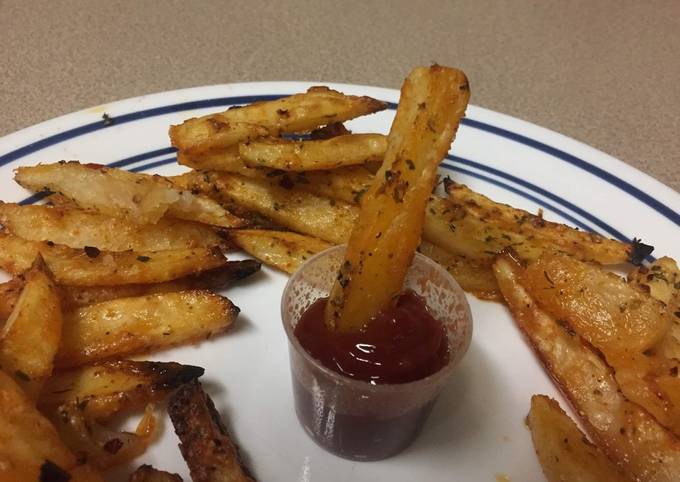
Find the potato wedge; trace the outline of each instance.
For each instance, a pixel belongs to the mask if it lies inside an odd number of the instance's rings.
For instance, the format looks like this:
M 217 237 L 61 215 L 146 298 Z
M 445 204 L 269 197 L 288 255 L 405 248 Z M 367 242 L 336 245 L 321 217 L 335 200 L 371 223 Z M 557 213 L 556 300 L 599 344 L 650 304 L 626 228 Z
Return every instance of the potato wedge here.
M 250 255 L 269 265 L 291 274 L 297 270 L 301 264 L 314 255 L 333 246 L 331 244 L 316 238 L 291 232 L 264 230 L 232 230 L 230 234 L 230 239 Z
M 266 170 L 246 166 L 240 156 L 238 150 L 238 144 L 220 151 L 192 155 L 185 152 L 178 152 L 177 156 L 177 160 L 179 164 L 198 170 L 204 171 L 209 170 L 230 172 L 250 177 L 265 177 L 267 172 Z M 177 181 L 185 175 L 171 177 L 172 181 L 183 188 L 187 189 L 188 185 L 183 185 Z
M 447 215 L 456 232 L 463 230 L 457 235 L 467 238 L 461 243 L 452 244 L 453 239 L 448 241 L 443 237 L 435 243 L 442 247 L 454 249 L 461 244 L 480 243 L 479 254 L 485 252 L 497 253 L 510 245 L 522 257 L 529 260 L 536 259 L 542 252 L 559 250 L 585 261 L 596 261 L 603 264 L 613 264 L 624 263 L 633 259 L 638 262 L 651 252 L 651 249 L 643 253 L 638 252 L 645 245 L 624 243 L 603 237 L 595 233 L 583 232 L 565 225 L 548 221 L 537 215 L 501 203 L 497 203 L 461 184 L 445 179 L 444 185 L 448 195 L 448 200 L 431 206 L 439 211 L 436 217 L 429 217 L 428 222 L 434 222 L 436 218 L 448 228 Z M 445 228 L 441 234 L 447 234 Z
M 320 126 L 343 121 L 382 110 L 386 108 L 386 103 L 367 97 L 348 96 L 325 87 L 311 87 L 306 93 L 298 94 L 272 101 L 258 102 L 219 113 L 186 120 L 183 124 L 171 126 L 169 133 L 172 145 L 186 153 L 194 154 L 226 148 L 233 145 L 267 135 L 276 136 L 282 133 L 308 132 Z
M 25 283 L 13 310 L 0 332 L 0 367 L 14 378 L 30 397 L 37 398 L 45 379 L 51 375 L 54 358 L 59 346 L 62 330 L 62 315 L 58 293 L 50 274 L 39 255 L 30 270 L 25 274 Z
M 544 473 L 549 482 L 633 482 L 626 476 L 594 445 L 588 441 L 576 425 L 560 407 L 558 402 L 543 395 L 534 395 L 531 399 L 531 408 L 527 420 L 532 436 L 533 444 Z
M 128 482 L 183 482 L 183 479 L 178 474 L 174 474 L 156 469 L 149 465 L 144 464 L 137 468 L 129 477 Z
M 358 220 L 353 228 L 340 274 L 331 291 L 325 313 L 326 323 L 343 331 L 359 330 L 372 317 L 395 301 L 395 295 L 401 291 L 405 276 L 421 238 L 427 201 L 434 186 L 439 163 L 449 150 L 469 98 L 469 87 L 467 79 L 462 71 L 435 65 L 429 68 L 416 68 L 409 74 L 402 87 L 399 106 L 390 131 L 385 159 L 368 192 L 364 195 Z
M 0 203 L 0 222 L 8 232 L 32 241 L 50 241 L 73 248 L 96 247 L 102 250 L 113 251 L 137 250 L 142 251 L 176 249 L 216 246 L 224 243 L 217 233 L 207 226 L 193 222 L 162 218 L 156 224 L 140 225 L 121 218 L 115 218 L 78 209 L 55 208 L 44 205 L 35 205 L 21 206 L 17 204 Z
M 24 187 L 36 191 L 50 190 L 66 197 L 83 209 L 89 209 L 108 216 L 125 218 L 129 221 L 140 224 L 152 224 L 157 222 L 166 212 L 173 217 L 193 221 L 198 221 L 223 227 L 238 227 L 242 225 L 242 221 L 208 198 L 200 197 L 189 192 L 179 190 L 167 179 L 160 176 L 129 172 L 121 169 L 111 168 L 96 164 L 82 164 L 76 161 L 62 162 L 52 164 L 20 167 L 16 169 L 15 180 Z
M 181 442 L 179 446 L 183 456 L 189 467 L 193 482 L 255 482 L 239 458 L 238 448 L 230 437 L 211 399 L 203 390 L 199 382 L 195 381 L 186 384 L 179 388 L 171 398 L 168 404 L 168 413 L 174 426 L 177 435 Z
M 669 329 L 665 337 L 653 351 L 660 355 L 680 362 L 680 270 L 674 259 L 667 257 L 661 257 L 648 267 L 641 266 L 628 275 L 629 282 L 649 293 L 654 298 L 666 304 L 666 310 L 670 323 Z
M 541 307 L 558 319 L 566 321 L 577 332 L 602 352 L 611 365 L 614 359 L 644 352 L 659 343 L 667 333 L 669 324 L 664 305 L 650 296 L 630 286 L 621 278 L 604 270 L 599 266 L 581 261 L 565 254 L 555 253 L 544 255 L 529 265 L 522 275 L 522 284 Z
M 344 167 L 327 171 L 315 171 L 295 173 L 283 173 L 280 177 L 269 176 L 281 186 L 292 186 L 314 194 L 354 204 L 359 204 L 374 178 L 375 164 L 370 163 L 365 165 Z
M 132 251 L 114 252 L 101 251 L 96 248 L 75 249 L 49 242 L 28 241 L 13 235 L 0 232 L 0 267 L 12 274 L 20 274 L 29 268 L 32 262 L 38 254 L 42 255 L 49 269 L 59 284 L 75 286 L 106 286 L 136 283 L 156 283 L 175 279 L 206 270 L 224 266 L 227 260 L 218 248 L 202 248 L 136 252 Z
M 84 307 L 65 314 L 61 345 L 55 361 L 56 365 L 62 368 L 73 367 L 113 357 L 120 357 L 169 347 L 182 343 L 193 343 L 224 332 L 233 322 L 240 310 L 226 298 L 203 290 L 193 290 L 170 293 L 163 293 L 131 298 L 123 298 Z
M 60 406 L 69 404 L 79 406 L 84 417 L 100 421 L 108 419 L 120 412 L 143 408 L 149 403 L 161 401 L 171 394 L 177 387 L 201 376 L 205 370 L 200 367 L 170 362 L 133 361 L 129 359 L 99 362 L 79 368 L 58 373 L 48 379 L 43 389 L 38 406 L 43 413 L 55 413 Z
M 267 180 L 249 178 L 235 174 L 211 171 L 194 178 L 196 188 L 220 197 L 218 198 L 227 205 L 236 204 L 242 208 L 256 212 L 291 230 L 319 238 L 332 243 L 340 244 L 347 241 L 358 212 L 357 207 L 346 203 L 318 196 L 296 189 L 287 189 Z
M 113 286 L 60 286 L 61 299 L 64 309 L 76 308 L 119 298 L 142 296 L 157 293 L 163 293 L 186 290 L 201 289 L 220 290 L 234 282 L 247 277 L 260 270 L 261 264 L 254 260 L 243 260 L 241 261 L 228 261 L 223 266 L 203 271 L 173 280 L 159 283 L 139 284 L 128 284 Z M 0 284 L 0 294 L 4 285 Z
M 279 138 L 265 138 L 239 144 L 239 154 L 246 166 L 281 170 L 286 171 L 306 171 L 325 170 L 383 160 L 387 146 L 387 137 L 381 134 L 350 134 L 335 137 L 325 140 L 290 140 Z
M 445 268 L 456 280 L 464 290 L 483 300 L 496 301 L 501 301 L 502 297 L 498 288 L 497 282 L 493 272 L 492 265 L 487 261 L 474 260 L 461 255 L 453 254 L 424 240 L 419 246 L 418 251 L 427 256 Z
M 45 480 L 69 480 L 63 477 L 73 476 L 70 480 L 83 482 L 87 481 L 98 482 L 104 480 L 93 470 L 83 470 L 84 466 L 78 467 L 76 458 L 63 443 L 54 427 L 35 407 L 33 403 L 13 380 L 0 369 L 0 461 L 0 477 L 3 481 L 14 482 Z
M 605 454 L 634 479 L 658 482 L 668 482 L 675 481 L 680 470 L 680 440 L 640 406 L 627 400 L 622 394 L 610 368 L 586 343 L 579 335 L 568 331 L 538 306 L 521 283 L 522 267 L 510 255 L 504 254 L 495 261 L 494 270 L 501 291 L 515 320 L 546 369 L 572 404 L 583 421 L 587 432 Z

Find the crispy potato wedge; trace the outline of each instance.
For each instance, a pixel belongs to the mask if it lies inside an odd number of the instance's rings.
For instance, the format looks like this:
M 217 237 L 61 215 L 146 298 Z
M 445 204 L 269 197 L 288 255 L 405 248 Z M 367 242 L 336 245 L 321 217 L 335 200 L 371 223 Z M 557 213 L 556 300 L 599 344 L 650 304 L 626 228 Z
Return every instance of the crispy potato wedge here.
M 137 468 L 129 477 L 128 482 L 183 482 L 183 479 L 178 474 L 174 474 L 153 468 L 152 466 L 144 464 Z
M 0 332 L 0 367 L 14 378 L 21 387 L 33 398 L 37 398 L 44 380 L 52 374 L 54 358 L 59 346 L 62 330 L 62 315 L 58 293 L 50 274 L 39 255 L 32 267 L 25 275 L 25 283 L 13 310 Z
M 62 442 L 57 432 L 50 422 L 35 408 L 33 403 L 13 380 L 0 369 L 0 461 L 0 477 L 3 481 L 16 482 L 47 480 L 70 480 L 64 477 L 72 476 L 71 481 L 103 481 L 95 471 L 77 469 L 78 464 L 75 457 Z M 63 478 L 54 478 L 59 475 Z
M 547 370 L 581 417 L 587 432 L 606 455 L 634 479 L 658 482 L 668 482 L 675 481 L 680 470 L 680 440 L 640 406 L 627 400 L 621 392 L 610 368 L 580 336 L 567 330 L 538 306 L 521 283 L 522 269 L 518 262 L 505 253 L 495 261 L 494 270 L 501 291 L 516 322 Z
M 219 248 L 202 248 L 136 252 L 132 251 L 114 252 L 101 251 L 96 248 L 75 249 L 49 242 L 29 241 L 10 234 L 0 232 L 0 267 L 12 274 L 20 274 L 29 268 L 35 257 L 41 254 L 58 284 L 77 286 L 106 286 L 135 283 L 156 283 L 175 279 L 206 270 L 224 266 L 227 262 Z
M 245 106 L 230 109 L 221 113 L 186 120 L 183 124 L 171 126 L 169 133 L 172 145 L 183 152 L 194 154 L 221 149 L 267 135 L 276 136 L 282 133 L 308 132 L 320 126 L 343 121 L 382 110 L 386 108 L 386 103 L 367 97 L 348 96 L 325 87 L 311 87 L 306 93 L 298 94 L 272 101 L 258 102 Z
M 115 217 L 122 217 L 141 224 L 153 223 L 159 220 L 171 205 L 179 200 L 179 194 L 170 183 L 159 176 L 132 173 L 119 169 L 108 168 L 95 164 L 81 164 L 75 161 L 59 163 L 16 168 L 15 180 L 25 188 L 35 191 L 49 190 L 65 196 L 81 207 L 95 210 L 103 214 Z
M 282 186 L 291 185 L 314 194 L 359 205 L 374 178 L 375 164 L 371 163 L 365 165 L 344 167 L 327 171 L 315 171 L 285 174 L 278 177 L 270 176 Z
M 301 264 L 314 255 L 333 246 L 331 244 L 316 238 L 291 232 L 264 230 L 234 230 L 230 232 L 231 240 L 249 254 L 266 264 L 291 274 L 297 270 Z
M 62 304 L 65 309 L 75 308 L 120 298 L 141 296 L 160 293 L 199 289 L 220 290 L 234 282 L 247 277 L 260 270 L 261 264 L 254 260 L 243 260 L 241 261 L 228 261 L 223 266 L 203 271 L 173 280 L 159 283 L 139 284 L 129 284 L 113 286 L 60 286 Z M 4 285 L 0 285 L 0 294 Z
M 160 362 L 121 360 L 99 362 L 76 369 L 59 372 L 48 379 L 43 389 L 38 406 L 43 413 L 54 413 L 62 405 L 79 405 L 83 416 L 96 420 L 105 420 L 122 411 L 128 411 L 143 408 L 149 403 L 163 400 L 173 392 L 177 387 L 202 375 L 204 370 L 200 367 L 170 362 Z
M 80 308 L 65 314 L 61 345 L 55 361 L 56 365 L 62 368 L 73 367 L 100 360 L 156 350 L 184 343 L 193 343 L 223 332 L 232 324 L 240 310 L 226 298 L 207 291 L 192 290 L 172 293 L 162 293 L 138 297 L 117 299 Z
M 667 257 L 661 257 L 648 267 L 641 266 L 629 274 L 629 282 L 649 293 L 654 298 L 664 303 L 670 322 L 669 330 L 664 338 L 654 350 L 657 354 L 680 362 L 680 270 L 674 259 Z
M 210 227 L 194 222 L 162 218 L 156 224 L 140 225 L 121 218 L 115 218 L 78 209 L 55 208 L 44 205 L 32 205 L 24 206 L 0 202 L 0 222 L 8 232 L 32 241 L 49 241 L 75 248 L 90 246 L 109 251 L 139 250 L 143 251 L 177 249 L 216 246 L 223 244 L 223 240 Z
M 524 260 L 536 260 L 543 252 L 564 251 L 582 260 L 593 260 L 607 264 L 623 263 L 629 260 L 632 252 L 632 245 L 604 238 L 593 233 L 586 233 L 561 224 L 549 222 L 539 216 L 492 201 L 462 185 L 447 182 L 449 198 L 434 196 L 429 200 L 424 228 L 424 237 L 433 243 L 453 253 L 476 259 L 485 259 L 492 260 L 495 255 L 511 246 Z
M 485 260 L 483 261 L 467 258 L 461 255 L 453 254 L 424 240 L 419 246 L 418 251 L 435 261 L 446 269 L 456 280 L 464 290 L 483 300 L 497 301 L 501 301 L 502 299 L 492 267 L 491 263 Z
M 64 162 L 59 163 L 16 168 L 15 180 L 25 188 L 37 191 L 49 190 L 66 197 L 82 208 L 89 209 L 104 215 L 124 218 L 137 224 L 154 224 L 167 212 L 170 216 L 191 221 L 198 221 L 223 227 L 239 227 L 243 222 L 210 199 L 177 189 L 169 180 L 160 176 L 129 172 L 121 169 L 109 168 L 96 164 L 82 164 L 76 161 Z
M 214 152 L 209 152 L 201 154 L 189 154 L 180 151 L 177 155 L 177 160 L 179 164 L 198 170 L 205 171 L 224 171 L 238 174 L 250 177 L 265 177 L 267 172 L 266 170 L 246 166 L 240 156 L 238 150 L 238 144 L 226 149 Z M 179 175 L 170 178 L 175 184 L 185 189 L 189 189 L 189 186 L 180 182 L 186 175 Z
M 564 254 L 545 254 L 526 268 L 521 276 L 522 284 L 536 302 L 551 315 L 561 320 L 601 352 L 615 372 L 615 377 L 625 396 L 630 400 L 637 403 L 654 415 L 661 424 L 680 435 L 680 407 L 673 404 L 673 398 L 680 398 L 680 379 L 669 377 L 666 383 L 666 390 L 660 388 L 656 379 L 678 370 L 678 364 L 650 352 L 667 335 L 669 323 L 665 305 L 645 292 L 635 288 L 616 275 L 605 271 L 598 266 L 580 261 Z
M 409 75 L 402 86 L 399 106 L 390 131 L 385 159 L 367 193 L 363 196 L 359 218 L 353 228 L 340 274 L 331 291 L 325 313 L 326 323 L 344 331 L 359 330 L 370 318 L 393 303 L 401 290 L 406 273 L 421 239 L 426 204 L 434 186 L 439 163 L 449 150 L 469 98 L 468 80 L 462 72 L 455 69 L 435 65 L 429 68 L 416 68 Z
M 533 444 L 544 473 L 549 482 L 633 482 L 626 476 L 594 445 L 588 441 L 576 425 L 560 407 L 558 402 L 543 395 L 534 395 L 531 399 L 531 408 L 527 420 L 532 436 Z
M 279 138 L 268 138 L 251 141 L 239 145 L 239 155 L 247 167 L 258 167 L 288 171 L 306 171 L 325 170 L 383 160 L 387 146 L 387 137 L 381 134 L 348 134 L 324 140 L 290 140 Z
M 621 278 L 593 264 L 583 262 L 564 254 L 555 253 L 544 255 L 529 265 L 522 275 L 522 284 L 532 297 L 547 311 L 558 319 L 567 321 L 575 331 L 604 353 L 610 364 L 615 358 L 643 352 L 653 347 L 661 341 L 667 333 L 669 324 L 664 305 L 650 296 L 630 286 Z
M 239 458 L 238 448 L 230 437 L 211 399 L 203 390 L 199 382 L 195 381 L 186 384 L 181 387 L 172 395 L 168 404 L 168 412 L 180 442 L 179 446 L 183 456 L 189 467 L 193 482 L 255 482 Z
M 296 189 L 287 189 L 267 180 L 249 178 L 235 174 L 211 171 L 194 178 L 197 188 L 218 196 L 222 202 L 228 205 L 234 204 L 262 215 L 287 228 L 303 234 L 317 237 L 329 242 L 339 244 L 347 241 L 358 212 L 357 207 L 343 202 L 329 199 Z

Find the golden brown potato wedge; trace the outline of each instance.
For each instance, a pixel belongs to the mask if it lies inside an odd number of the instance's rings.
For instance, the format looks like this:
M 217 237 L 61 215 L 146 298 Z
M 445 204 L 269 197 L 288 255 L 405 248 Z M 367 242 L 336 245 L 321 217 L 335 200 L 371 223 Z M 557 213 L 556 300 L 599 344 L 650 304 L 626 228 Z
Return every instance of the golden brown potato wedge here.
M 558 402 L 543 395 L 534 395 L 531 399 L 531 408 L 527 420 L 532 436 L 533 444 L 544 473 L 549 482 L 633 482 L 626 476 L 594 445 L 588 441 L 576 425 L 560 407 Z
M 317 127 L 346 120 L 385 109 L 386 103 L 367 97 L 348 96 L 325 87 L 311 87 L 306 93 L 298 94 L 272 101 L 260 102 L 237 108 L 231 108 L 224 112 L 186 120 L 183 124 L 171 127 L 169 132 L 172 145 L 184 152 L 194 154 L 221 149 L 243 142 L 268 135 L 277 136 L 282 133 L 309 132 Z
M 195 381 L 186 384 L 179 388 L 171 398 L 168 404 L 168 411 L 178 437 L 181 442 L 179 446 L 183 456 L 189 467 L 193 482 L 255 482 L 239 458 L 238 448 L 230 437 L 211 399 L 203 390 L 199 382 Z
M 19 274 L 28 269 L 37 255 L 41 254 L 58 284 L 77 286 L 106 286 L 135 283 L 156 283 L 175 279 L 206 270 L 224 266 L 227 261 L 219 248 L 202 248 L 136 252 L 132 251 L 114 252 L 101 251 L 93 247 L 80 250 L 48 242 L 28 241 L 13 235 L 0 232 L 0 267 L 12 274 Z
M 170 293 L 162 293 L 138 297 L 117 299 L 80 308 L 65 314 L 61 345 L 55 361 L 56 365 L 63 368 L 77 366 L 103 359 L 153 351 L 183 343 L 193 343 L 223 332 L 233 323 L 239 311 L 228 299 L 207 291 L 194 290 Z
M 661 257 L 648 267 L 640 266 L 629 274 L 629 282 L 649 293 L 654 298 L 666 304 L 666 310 L 670 323 L 669 329 L 665 337 L 653 351 L 664 357 L 680 361 L 680 270 L 674 259 L 667 257 Z
M 50 241 L 73 248 L 96 247 L 101 250 L 112 251 L 136 250 L 143 251 L 219 246 L 223 241 L 213 229 L 202 224 L 186 221 L 162 218 L 154 224 L 140 225 L 121 218 L 115 218 L 78 209 L 67 209 L 50 207 L 46 205 L 35 205 L 21 206 L 16 204 L 0 203 L 0 222 L 8 232 L 32 241 Z
M 173 280 L 159 283 L 139 284 L 129 284 L 113 286 L 60 286 L 61 299 L 64 309 L 68 309 L 85 306 L 118 298 L 142 296 L 157 293 L 163 293 L 186 290 L 201 289 L 220 290 L 234 282 L 247 277 L 260 270 L 261 264 L 254 260 L 243 260 L 241 261 L 228 261 L 223 266 L 203 271 Z M 0 285 L 0 294 L 4 285 Z
M 441 248 L 426 241 L 423 241 L 418 248 L 419 252 L 429 257 L 445 268 L 456 280 L 463 289 L 468 292 L 483 300 L 498 301 L 502 299 L 493 271 L 491 263 L 485 260 L 481 261 L 468 258 L 464 256 L 453 254 Z
M 204 370 L 200 367 L 170 362 L 133 361 L 129 359 L 99 362 L 72 370 L 63 371 L 53 375 L 45 384 L 38 405 L 42 413 L 55 413 L 60 406 L 71 404 L 80 406 L 82 415 L 93 420 L 105 420 L 122 411 L 128 411 L 143 408 L 149 403 L 163 400 L 179 386 L 202 375 Z
M 128 482 L 183 482 L 183 479 L 178 474 L 174 474 L 153 468 L 152 466 L 144 464 L 137 468 L 129 477 Z
M 62 162 L 52 164 L 19 167 L 16 171 L 15 180 L 24 187 L 36 191 L 53 191 L 71 200 L 79 207 L 114 217 L 121 217 L 138 224 L 151 224 L 156 222 L 167 212 L 170 216 L 191 221 L 198 221 L 223 227 L 239 227 L 243 222 L 210 199 L 177 189 L 169 180 L 160 176 L 129 172 L 121 169 L 109 168 L 96 164 L 82 164 L 76 161 Z
M 239 154 L 246 166 L 281 170 L 286 171 L 309 171 L 333 169 L 375 161 L 382 161 L 387 147 L 387 137 L 381 134 L 351 134 L 334 137 L 326 140 L 290 140 L 279 138 L 268 138 L 251 141 L 239 145 Z
M 204 171 L 208 170 L 223 171 L 239 174 L 249 177 L 262 177 L 266 176 L 266 170 L 246 166 L 240 156 L 238 150 L 238 146 L 236 145 L 226 149 L 214 152 L 209 152 L 201 154 L 189 154 L 180 151 L 177 155 L 177 159 L 179 164 L 198 170 Z M 170 177 L 175 184 L 185 189 L 190 187 L 180 182 L 184 175 Z
M 399 106 L 390 131 L 385 159 L 367 193 L 363 196 L 359 217 L 352 231 L 340 274 L 331 291 L 325 313 L 326 323 L 343 331 L 358 330 L 372 317 L 395 301 L 395 295 L 401 291 L 405 276 L 421 238 L 426 204 L 434 186 L 439 164 L 449 149 L 469 100 L 469 87 L 467 79 L 462 71 L 435 65 L 429 68 L 416 68 L 409 75 L 402 86 Z
M 358 205 L 371 184 L 375 170 L 375 164 L 371 163 L 366 165 L 345 167 L 326 171 L 318 171 L 294 173 L 278 173 L 269 177 L 282 186 L 292 186 L 322 196 Z
M 495 261 L 494 270 L 501 291 L 518 326 L 524 333 L 546 369 L 572 404 L 584 423 L 587 432 L 602 451 L 633 479 L 660 482 L 675 481 L 680 470 L 680 440 L 640 406 L 627 400 L 622 394 L 610 368 L 580 336 L 566 329 L 538 306 L 521 283 L 522 268 L 518 262 L 505 253 Z
M 519 255 L 528 260 L 536 259 L 542 252 L 560 250 L 586 261 L 596 261 L 603 264 L 617 264 L 633 260 L 638 262 L 652 251 L 639 252 L 645 245 L 639 244 L 629 244 L 606 238 L 594 233 L 580 231 L 565 225 L 548 221 L 542 217 L 501 203 L 497 203 L 461 184 L 445 179 L 444 185 L 448 195 L 447 201 L 431 206 L 440 211 L 430 221 L 439 220 L 448 228 L 446 221 L 452 224 L 456 231 L 463 230 L 458 236 L 464 236 L 463 245 L 474 243 L 482 243 L 479 248 L 481 255 L 484 251 L 496 253 L 511 245 Z M 443 237 L 437 244 L 445 248 L 452 245 Z
M 211 171 L 203 173 L 193 179 L 197 188 L 218 196 L 222 202 L 228 205 L 234 204 L 262 215 L 287 228 L 300 233 L 315 236 L 329 242 L 339 244 L 347 241 L 358 212 L 357 207 L 343 202 L 329 199 L 296 189 L 287 189 L 267 180 L 249 178 L 235 174 Z
M 16 482 L 47 480 L 70 480 L 64 477 L 72 476 L 71 481 L 83 481 L 101 482 L 102 480 L 95 471 L 79 469 L 76 458 L 63 443 L 54 427 L 35 407 L 33 403 L 10 377 L 0 370 L 0 461 L 0 477 L 3 481 Z M 63 478 L 49 478 L 58 476 Z
M 32 267 L 25 275 L 25 284 L 11 314 L 0 331 L 0 367 L 15 379 L 31 398 L 37 398 L 44 380 L 52 374 L 54 358 L 59 346 L 62 332 L 62 315 L 58 293 L 50 274 L 39 255 Z
M 655 346 L 667 334 L 669 323 L 663 304 L 645 293 L 630 286 L 621 278 L 594 264 L 583 262 L 564 254 L 554 253 L 544 255 L 529 265 L 522 275 L 522 284 L 539 304 L 556 318 L 566 321 L 577 332 L 602 352 L 612 364 L 613 359 L 630 354 L 641 353 Z
M 267 264 L 290 274 L 294 273 L 307 259 L 333 245 L 317 238 L 291 232 L 264 230 L 234 230 L 230 232 L 231 240 L 249 254 Z

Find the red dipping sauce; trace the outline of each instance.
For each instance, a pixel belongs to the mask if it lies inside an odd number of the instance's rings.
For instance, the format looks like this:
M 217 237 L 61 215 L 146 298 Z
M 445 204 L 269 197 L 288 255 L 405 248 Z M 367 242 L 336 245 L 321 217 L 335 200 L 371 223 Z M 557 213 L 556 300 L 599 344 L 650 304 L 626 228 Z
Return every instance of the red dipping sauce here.
M 367 381 L 373 384 L 394 384 L 415 381 L 435 373 L 447 364 L 449 358 L 448 341 L 444 325 L 430 314 L 423 298 L 409 290 L 401 294 L 396 306 L 375 316 L 361 331 L 344 333 L 328 329 L 324 321 L 324 309 L 328 298 L 322 298 L 313 303 L 303 314 L 295 328 L 295 335 L 304 349 L 326 367 L 350 378 Z

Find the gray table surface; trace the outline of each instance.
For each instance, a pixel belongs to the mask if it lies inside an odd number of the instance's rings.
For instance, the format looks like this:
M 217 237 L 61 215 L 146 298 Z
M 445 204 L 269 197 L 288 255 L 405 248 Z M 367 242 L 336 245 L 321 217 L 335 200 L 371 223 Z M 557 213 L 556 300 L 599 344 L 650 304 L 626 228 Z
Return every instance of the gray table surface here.
M 398 88 L 409 68 L 434 61 L 463 69 L 471 80 L 472 103 L 542 125 L 600 149 L 636 167 L 680 192 L 680 0 L 592 0 L 348 1 L 180 1 L 0 0 L 0 136 L 65 113 L 110 101 L 160 91 L 217 83 L 266 80 L 310 80 L 346 82 Z

